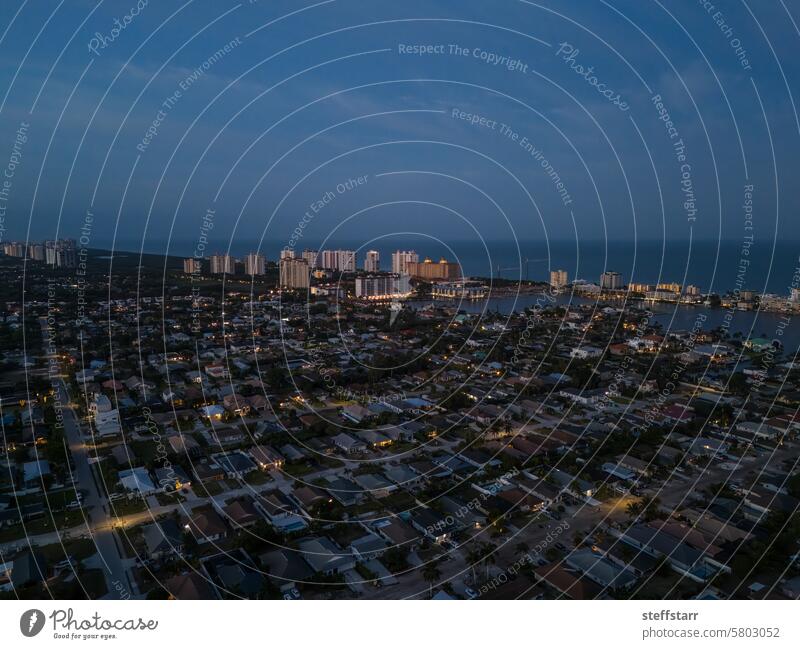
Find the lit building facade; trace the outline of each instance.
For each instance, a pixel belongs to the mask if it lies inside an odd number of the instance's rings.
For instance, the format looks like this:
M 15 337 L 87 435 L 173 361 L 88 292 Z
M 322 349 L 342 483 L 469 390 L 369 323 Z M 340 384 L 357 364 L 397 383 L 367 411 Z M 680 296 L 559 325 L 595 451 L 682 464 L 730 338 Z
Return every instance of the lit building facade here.
M 414 251 L 406 251 L 396 250 L 392 255 L 392 272 L 398 274 L 410 274 L 408 268 L 408 264 L 412 263 L 416 263 L 420 260 L 418 254 Z
M 409 276 L 393 273 L 389 274 L 383 274 L 360 276 L 356 278 L 355 285 L 356 297 L 364 299 L 375 300 L 383 300 L 394 299 L 408 296 L 411 292 L 410 287 Z
M 235 274 L 235 261 L 233 257 L 229 255 L 212 255 L 210 258 L 210 274 Z
M 550 284 L 551 288 L 556 289 L 561 289 L 565 287 L 568 283 L 568 274 L 566 270 L 555 270 L 550 272 Z
M 201 274 L 201 260 L 196 258 L 188 258 L 183 260 L 183 269 L 184 273 L 189 274 Z
M 258 253 L 249 253 L 245 259 L 245 273 L 249 275 L 264 275 L 266 272 L 266 258 L 262 255 Z
M 440 282 L 433 285 L 431 291 L 432 296 L 437 298 L 458 299 L 465 299 L 469 300 L 482 299 L 486 297 L 488 293 L 488 287 L 480 282 L 459 281 L 455 282 Z
M 308 289 L 310 284 L 309 273 L 309 266 L 307 260 L 300 258 L 285 258 L 280 260 L 279 268 L 280 274 L 280 284 L 282 288 L 297 289 Z
M 600 288 L 607 290 L 619 290 L 623 287 L 622 277 L 619 272 L 608 271 L 601 274 L 600 279 Z
M 306 249 L 302 252 L 302 258 L 306 260 L 308 264 L 310 269 L 314 269 L 319 266 L 318 262 L 319 254 L 318 250 Z
M 321 256 L 321 267 L 328 270 L 344 272 L 355 272 L 357 256 L 356 252 L 351 250 L 323 250 Z
M 380 271 L 380 260 L 379 251 L 371 250 L 366 253 L 366 256 L 364 262 L 364 270 L 369 273 L 376 273 Z
M 430 281 L 439 280 L 455 280 L 461 277 L 460 267 L 458 263 L 450 262 L 443 258 L 439 262 L 435 263 L 428 257 L 422 262 L 412 262 L 408 263 L 408 275 Z

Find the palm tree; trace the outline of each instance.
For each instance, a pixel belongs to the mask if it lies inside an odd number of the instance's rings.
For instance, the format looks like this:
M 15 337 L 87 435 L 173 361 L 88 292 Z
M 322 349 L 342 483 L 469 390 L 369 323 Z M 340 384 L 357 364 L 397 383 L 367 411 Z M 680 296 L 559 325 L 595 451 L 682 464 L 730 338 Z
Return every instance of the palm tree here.
M 485 580 L 488 581 L 488 572 L 489 564 L 496 564 L 496 558 L 494 554 L 495 546 L 490 543 L 482 544 L 480 552 L 482 556 L 482 560 L 484 564 L 486 574 L 485 575 Z
M 628 504 L 626 508 L 626 512 L 630 518 L 634 518 L 638 517 L 642 512 L 644 508 L 641 501 L 635 501 Z
M 422 571 L 422 575 L 425 580 L 429 582 L 429 588 L 430 596 L 432 599 L 432 592 L 433 582 L 437 580 L 441 577 L 441 573 L 436 562 L 431 562 L 426 564 Z
M 477 581 L 475 566 L 481 561 L 482 557 L 480 550 L 476 548 L 469 551 L 467 555 L 466 560 L 470 567 L 472 572 L 472 583 L 476 585 Z

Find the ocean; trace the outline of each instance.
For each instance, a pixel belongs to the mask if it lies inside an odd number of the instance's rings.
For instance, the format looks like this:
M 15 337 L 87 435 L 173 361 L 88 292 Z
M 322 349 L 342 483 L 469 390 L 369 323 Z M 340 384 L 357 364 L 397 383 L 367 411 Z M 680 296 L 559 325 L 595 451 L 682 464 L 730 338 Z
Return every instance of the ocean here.
M 391 270 L 391 253 L 398 249 L 413 249 L 423 258 L 427 256 L 436 261 L 441 257 L 460 262 L 465 274 L 471 276 L 548 281 L 550 270 L 565 269 L 570 280 L 581 279 L 597 283 L 602 272 L 615 271 L 622 274 L 624 283 L 648 283 L 673 282 L 696 285 L 705 293 L 724 293 L 736 288 L 787 295 L 800 265 L 800 242 L 757 240 L 745 253 L 741 242 L 694 241 L 690 249 L 688 241 L 604 241 L 589 240 L 577 242 L 559 241 L 478 241 L 454 240 L 443 242 L 427 237 L 404 236 L 360 241 L 325 241 L 324 248 L 357 249 L 360 267 L 367 250 L 379 250 L 382 270 Z M 272 260 L 278 257 L 283 243 L 267 242 L 259 249 L 258 240 L 234 240 L 230 246 L 230 254 L 240 257 L 257 250 Z M 194 241 L 172 240 L 168 254 L 190 257 L 194 248 Z M 147 243 L 145 252 L 163 254 L 167 251 L 165 244 Z M 300 239 L 296 248 L 299 252 L 305 248 L 320 249 L 320 243 Z M 206 255 L 228 251 L 228 243 L 207 246 Z M 139 244 L 131 242 L 117 249 L 139 251 Z

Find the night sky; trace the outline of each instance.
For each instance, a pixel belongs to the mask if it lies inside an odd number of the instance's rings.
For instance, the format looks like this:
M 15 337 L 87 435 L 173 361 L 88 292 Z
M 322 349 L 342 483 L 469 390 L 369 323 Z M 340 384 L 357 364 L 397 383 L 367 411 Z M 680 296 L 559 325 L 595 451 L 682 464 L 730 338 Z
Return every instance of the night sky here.
M 197 238 L 206 210 L 215 209 L 213 238 L 220 245 L 251 240 L 271 248 L 285 240 L 307 212 L 306 240 L 358 240 L 414 231 L 440 240 L 524 240 L 741 239 L 751 234 L 759 241 L 800 239 L 796 183 L 800 140 L 797 105 L 800 6 L 796 1 L 619 1 L 529 2 L 506 0 L 451 2 L 296 1 L 92 2 L 74 0 L 0 3 L 0 164 L 6 176 L 3 239 L 77 237 L 88 210 L 94 217 L 93 246 L 166 251 Z

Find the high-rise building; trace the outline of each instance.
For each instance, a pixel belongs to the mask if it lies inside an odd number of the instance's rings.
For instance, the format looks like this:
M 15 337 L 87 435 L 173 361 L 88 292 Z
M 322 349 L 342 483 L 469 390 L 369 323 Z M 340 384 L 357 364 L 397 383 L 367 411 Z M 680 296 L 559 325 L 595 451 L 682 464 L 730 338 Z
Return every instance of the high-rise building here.
M 349 250 L 322 250 L 321 267 L 328 270 L 347 272 L 355 272 L 357 256 L 355 251 Z
M 56 263 L 56 241 L 50 240 L 45 241 L 45 259 L 46 263 L 54 267 Z
M 755 291 L 748 289 L 743 289 L 739 291 L 739 301 L 752 301 L 755 299 L 756 295 Z
M 255 253 L 249 253 L 245 259 L 245 273 L 248 275 L 264 275 L 266 272 L 266 259 L 263 254 Z
M 28 248 L 28 252 L 29 258 L 35 261 L 45 261 L 45 250 L 43 244 L 31 244 Z
M 431 258 L 427 258 L 422 262 L 407 262 L 408 275 L 427 280 L 454 280 L 461 277 L 460 266 L 454 262 L 450 262 L 443 258 L 437 263 L 432 262 Z
M 302 258 L 306 260 L 308 264 L 310 269 L 314 269 L 318 267 L 319 251 L 310 249 L 305 249 L 302 253 Z
M 76 243 L 74 239 L 63 239 L 55 242 L 55 266 L 58 268 L 75 268 L 77 264 Z
M 603 272 L 600 277 L 600 288 L 608 290 L 618 290 L 622 288 L 622 277 L 618 272 L 610 271 Z
M 355 285 L 356 297 L 374 300 L 383 300 L 394 299 L 408 296 L 410 293 L 409 275 L 393 274 L 381 274 L 362 276 L 356 278 Z
M 695 285 L 687 285 L 685 291 L 686 295 L 693 296 L 697 296 L 701 295 L 701 291 L 699 287 Z
M 371 250 L 366 253 L 366 256 L 364 262 L 364 271 L 371 273 L 375 273 L 379 272 L 380 268 L 380 260 L 379 251 Z
M 647 284 L 643 283 L 632 283 L 628 285 L 628 290 L 633 293 L 647 293 L 653 289 L 652 285 Z
M 309 288 L 309 264 L 305 259 L 299 258 L 285 258 L 280 260 L 279 264 L 280 276 L 280 283 L 281 287 L 292 289 L 305 289 Z
M 3 250 L 4 254 L 8 256 L 15 257 L 24 258 L 26 248 L 24 243 L 18 242 L 5 242 L 3 245 Z
M 657 290 L 661 291 L 665 291 L 675 293 L 680 293 L 682 289 L 682 285 L 677 283 L 671 282 L 667 283 L 659 283 L 656 288 Z
M 77 265 L 77 257 L 75 248 L 59 248 L 57 251 L 56 266 L 59 268 L 75 268 Z
M 212 255 L 210 258 L 210 270 L 211 274 L 235 274 L 235 261 L 233 257 L 229 255 Z
M 414 251 L 406 251 L 396 250 L 392 255 L 392 272 L 399 274 L 410 274 L 408 268 L 408 263 L 416 263 L 420 260 L 418 254 Z
M 77 256 L 76 241 L 73 239 L 48 240 L 42 243 L 27 243 L 10 241 L 4 242 L 0 246 L 2 253 L 11 257 L 26 258 L 36 261 L 43 261 L 54 267 L 61 268 L 75 268 L 77 264 Z
M 555 270 L 550 272 L 550 284 L 551 288 L 556 289 L 560 289 L 564 287 L 568 284 L 568 274 L 566 270 Z
M 280 258 L 281 260 L 286 259 L 292 259 L 296 258 L 296 254 L 293 248 L 285 248 L 281 251 Z
M 202 269 L 201 260 L 197 258 L 186 258 L 183 262 L 183 272 L 187 274 L 200 274 Z

